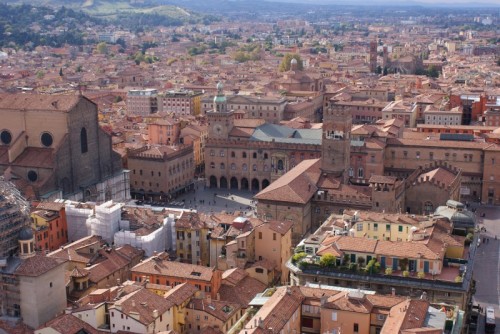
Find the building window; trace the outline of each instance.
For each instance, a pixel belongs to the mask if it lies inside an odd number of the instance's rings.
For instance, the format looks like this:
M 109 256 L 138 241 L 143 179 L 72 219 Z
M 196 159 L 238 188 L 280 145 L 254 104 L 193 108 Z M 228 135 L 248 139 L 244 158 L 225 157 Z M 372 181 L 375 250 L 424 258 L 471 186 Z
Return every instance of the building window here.
M 356 226 L 357 231 L 363 231 L 363 224 L 362 223 L 358 223 Z
M 257 157 L 257 153 L 254 152 L 253 155 L 253 159 L 256 159 Z
M 258 234 L 258 238 L 261 239 L 262 239 L 262 232 L 259 232 Z
M 222 150 L 220 152 L 220 157 L 224 157 L 225 156 L 225 152 L 226 151 Z
M 32 182 L 36 182 L 38 178 L 37 172 L 36 172 L 32 170 L 30 170 L 27 175 L 29 181 Z
M 235 153 L 233 150 L 231 153 L 231 158 L 235 158 Z
M 429 152 L 429 160 L 434 160 L 434 153 L 433 152 Z
M 433 206 L 432 202 L 428 201 L 427 200 L 424 204 L 424 214 L 429 214 L 433 213 L 434 209 L 433 211 Z
M 7 130 L 2 130 L 0 134 L 0 142 L 3 144 L 7 145 L 11 143 L 12 139 L 12 134 Z
M 211 161 L 210 166 L 213 170 L 215 167 L 215 163 L 213 162 L 212 163 Z
M 348 173 L 349 177 L 353 177 L 354 173 L 354 171 L 352 167 L 350 167 Z
M 87 134 L 86 128 L 84 126 L 81 130 L 80 137 L 81 149 L 81 153 L 84 153 L 88 152 Z
M 276 241 L 276 233 L 273 233 L 273 241 Z
M 416 159 L 420 159 L 420 153 L 418 150 L 416 153 Z
M 242 158 L 247 158 L 247 156 L 246 152 L 242 152 Z
M 358 178 L 363 178 L 364 176 L 364 172 L 363 168 L 359 168 L 358 171 Z
M 215 151 L 214 150 L 210 150 L 210 156 L 215 156 Z
M 51 281 L 49 284 L 50 289 L 51 288 L 53 287 L 53 283 Z
M 403 155 L 405 159 L 406 158 L 408 157 L 408 152 L 407 151 L 403 151 Z
M 242 170 L 245 171 L 247 171 L 248 167 L 247 168 L 247 164 L 243 164 L 242 166 Z
M 378 231 L 378 223 L 374 223 L 374 228 L 373 229 L 374 231 Z
M 252 167 L 253 172 L 254 171 L 257 171 L 257 166 L 255 163 Z
M 354 323 L 353 326 L 353 330 L 355 333 L 359 332 L 359 325 L 356 323 Z
M 332 318 L 331 316 L 332 321 L 337 321 L 337 312 L 332 312 Z
M 265 160 L 268 159 L 268 154 L 266 153 L 264 153 L 264 158 Z
M 280 170 L 284 170 L 284 165 L 283 160 L 279 159 L 281 160 L 278 160 L 277 169 Z
M 223 170 L 225 169 L 225 164 L 223 163 L 220 164 L 220 169 Z
M 390 224 L 386 224 L 386 232 L 390 232 L 391 229 L 391 225 Z
M 46 147 L 50 147 L 53 143 L 53 138 L 51 134 L 47 132 L 43 132 L 41 136 L 41 141 L 42 145 Z
M 398 232 L 403 232 L 403 227 L 404 226 L 400 225 L 398 227 Z
M 235 163 L 231 163 L 230 167 L 231 165 L 230 169 L 231 167 L 231 170 L 236 170 L 236 164 Z

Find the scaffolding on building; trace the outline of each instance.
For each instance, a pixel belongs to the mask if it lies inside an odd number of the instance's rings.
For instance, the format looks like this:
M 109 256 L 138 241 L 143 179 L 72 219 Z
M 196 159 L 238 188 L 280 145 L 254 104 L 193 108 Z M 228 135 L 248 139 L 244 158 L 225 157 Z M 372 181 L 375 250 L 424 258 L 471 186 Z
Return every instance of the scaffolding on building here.
M 22 196 L 18 189 L 11 182 L 7 181 L 2 177 L 0 177 L 0 265 L 6 261 L 6 258 L 15 254 L 18 248 L 18 237 L 20 232 L 24 227 L 29 226 L 30 218 L 30 209 L 29 204 Z

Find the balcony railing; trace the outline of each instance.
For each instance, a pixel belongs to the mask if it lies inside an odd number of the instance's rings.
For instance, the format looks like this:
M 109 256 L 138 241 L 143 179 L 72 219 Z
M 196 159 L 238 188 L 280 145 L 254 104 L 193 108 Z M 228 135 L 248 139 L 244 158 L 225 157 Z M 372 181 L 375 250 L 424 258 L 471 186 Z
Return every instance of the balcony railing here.
M 330 267 L 326 268 L 318 265 L 310 264 L 302 268 L 297 267 L 288 260 L 287 267 L 293 272 L 294 272 L 300 276 L 300 273 L 307 275 L 318 277 L 324 276 L 337 279 L 379 284 L 387 285 L 406 286 L 411 286 L 416 288 L 437 290 L 441 289 L 446 290 L 451 290 L 463 292 L 468 290 L 470 283 L 469 275 L 464 275 L 464 279 L 463 282 L 456 282 L 444 281 L 436 279 L 431 280 L 409 277 L 404 277 L 372 273 L 355 272 L 347 269 L 341 269 L 337 267 Z

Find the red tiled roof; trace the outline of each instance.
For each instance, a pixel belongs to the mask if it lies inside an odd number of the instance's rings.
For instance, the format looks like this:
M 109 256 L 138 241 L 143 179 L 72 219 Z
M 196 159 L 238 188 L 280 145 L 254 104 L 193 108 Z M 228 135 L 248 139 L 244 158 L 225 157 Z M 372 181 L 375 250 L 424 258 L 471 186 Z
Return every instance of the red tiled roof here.
M 100 334 L 109 333 L 109 331 L 100 331 L 95 329 L 90 325 L 74 316 L 71 314 L 64 314 L 50 321 L 43 326 L 39 327 L 39 329 L 50 328 L 62 334 L 76 334 L 84 332 L 91 334 Z
M 195 286 L 185 283 L 183 283 L 176 286 L 169 291 L 164 295 L 164 298 L 176 305 L 181 305 L 192 297 L 193 297 L 196 292 L 198 290 Z
M 0 109 L 9 110 L 20 110 L 43 111 L 49 110 L 50 111 L 61 111 L 66 112 L 73 108 L 81 99 L 86 99 L 85 97 L 78 95 L 53 95 L 31 94 L 0 94 Z
M 316 185 L 320 175 L 319 166 L 320 168 L 320 159 L 311 159 L 309 160 L 304 160 L 291 170 L 272 183 L 266 188 L 260 192 L 254 197 L 260 200 L 273 200 L 283 202 L 306 204 L 318 189 Z
M 184 279 L 190 279 L 211 282 L 215 269 L 203 266 L 172 261 L 169 261 L 168 258 L 163 258 L 162 254 L 151 257 L 131 269 L 132 272 L 139 273 L 161 275 L 172 277 L 176 277 Z
M 36 277 L 41 275 L 55 268 L 66 261 L 62 259 L 57 259 L 39 255 L 34 256 L 26 259 L 22 261 L 21 265 L 15 271 L 16 275 L 23 276 L 27 276 Z
M 158 317 L 174 306 L 174 303 L 144 288 L 125 296 L 114 304 L 110 309 L 115 309 L 129 316 L 133 317 L 133 313 L 139 314 L 139 322 L 146 325 L 150 324 Z M 157 316 L 153 313 L 157 310 Z

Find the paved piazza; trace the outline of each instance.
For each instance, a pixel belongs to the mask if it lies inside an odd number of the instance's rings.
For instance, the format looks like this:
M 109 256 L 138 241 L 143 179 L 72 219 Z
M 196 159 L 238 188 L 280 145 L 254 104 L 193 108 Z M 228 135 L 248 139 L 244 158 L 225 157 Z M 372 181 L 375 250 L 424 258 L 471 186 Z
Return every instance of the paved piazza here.
M 227 190 L 205 187 L 205 179 L 200 179 L 195 182 L 194 189 L 182 194 L 171 200 L 168 204 L 154 205 L 152 206 L 180 209 L 192 209 L 204 213 L 218 212 L 225 211 L 229 213 L 240 212 L 247 216 L 255 216 L 255 204 L 252 200 L 255 193 L 249 191 L 245 191 L 233 189 Z M 132 203 L 136 204 L 134 199 Z
M 476 281 L 476 293 L 474 297 L 475 302 L 480 304 L 484 310 L 488 306 L 493 306 L 495 309 L 497 332 L 499 332 L 500 324 L 500 311 L 499 307 L 500 301 L 500 263 L 499 259 L 500 255 L 500 207 L 479 207 L 476 212 L 482 225 L 486 228 L 486 232 L 481 232 L 481 242 L 477 252 L 474 267 L 474 277 Z M 479 320 L 477 333 L 484 333 L 484 311 Z M 481 217 L 481 213 L 485 213 L 485 218 Z M 496 235 L 498 240 L 494 239 Z

